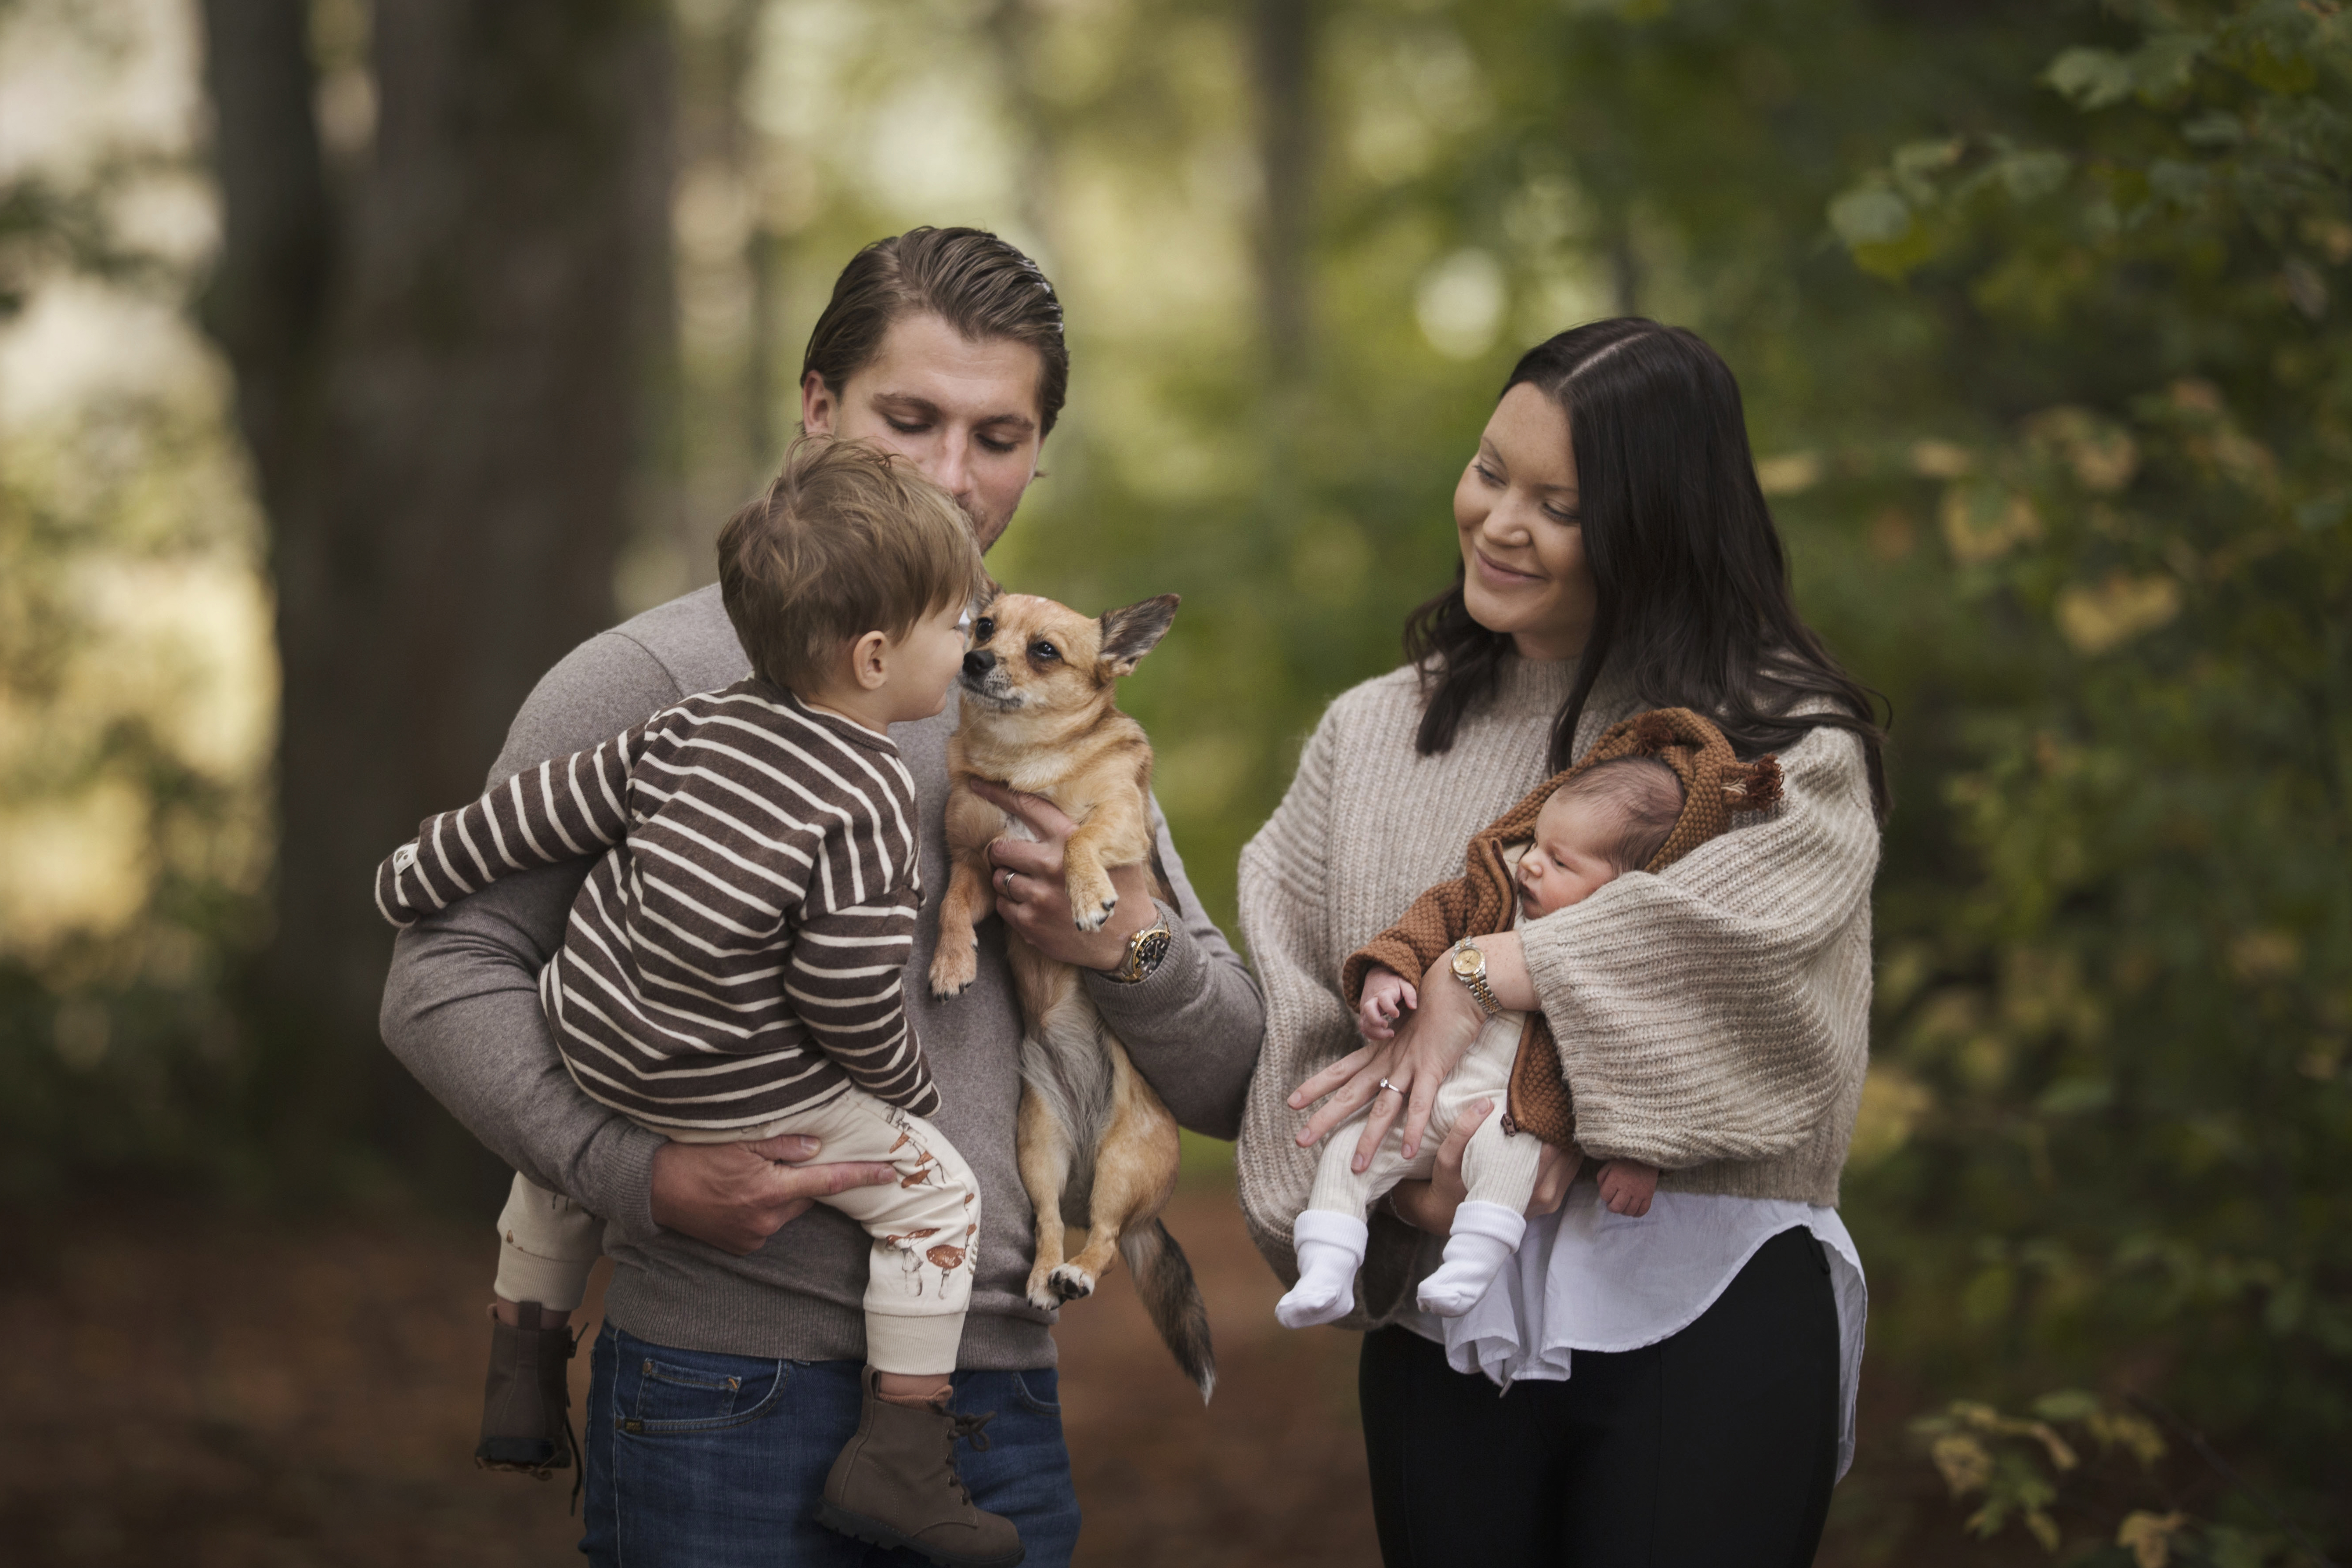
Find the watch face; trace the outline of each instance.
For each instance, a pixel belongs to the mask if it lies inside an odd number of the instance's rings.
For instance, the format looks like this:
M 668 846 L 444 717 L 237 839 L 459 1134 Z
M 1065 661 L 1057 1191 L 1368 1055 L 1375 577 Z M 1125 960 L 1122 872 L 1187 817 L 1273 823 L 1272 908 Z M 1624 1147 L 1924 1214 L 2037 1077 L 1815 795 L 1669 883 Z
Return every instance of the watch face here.
M 1465 946 L 1457 951 L 1452 960 L 1452 967 L 1457 975 L 1467 976 L 1477 973 L 1483 969 L 1484 962 L 1483 954 L 1477 948 Z

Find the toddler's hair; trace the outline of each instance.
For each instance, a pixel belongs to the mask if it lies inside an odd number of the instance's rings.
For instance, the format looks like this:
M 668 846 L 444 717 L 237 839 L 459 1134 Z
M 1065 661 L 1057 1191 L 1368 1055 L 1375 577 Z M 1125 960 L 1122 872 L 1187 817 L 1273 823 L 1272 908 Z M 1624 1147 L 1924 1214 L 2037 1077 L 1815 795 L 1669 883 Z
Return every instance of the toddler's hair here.
M 860 443 L 804 435 L 790 448 L 781 471 L 761 497 L 740 509 L 722 529 L 717 546 L 723 605 L 758 676 L 806 698 L 824 682 L 844 643 L 877 629 L 895 641 L 907 636 L 922 617 L 971 598 L 987 579 L 969 521 L 952 498 L 898 458 Z
M 1670 766 L 1654 757 L 1622 757 L 1593 765 L 1560 787 L 1558 795 L 1586 799 L 1621 813 L 1621 831 L 1608 849 L 1612 868 L 1620 873 L 1642 869 L 1656 856 L 1682 815 L 1685 795 L 1680 779 Z

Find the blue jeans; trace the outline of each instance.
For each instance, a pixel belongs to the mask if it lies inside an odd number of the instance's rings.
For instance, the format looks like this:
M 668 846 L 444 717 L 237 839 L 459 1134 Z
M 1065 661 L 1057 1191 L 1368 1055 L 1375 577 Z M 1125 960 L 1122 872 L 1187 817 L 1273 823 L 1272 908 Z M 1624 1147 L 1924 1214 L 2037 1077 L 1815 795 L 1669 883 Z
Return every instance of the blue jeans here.
M 606 1321 L 592 1350 L 592 1381 L 583 1436 L 586 1453 L 583 1552 L 593 1563 L 623 1568 L 751 1568 L 755 1565 L 898 1568 L 923 1563 L 916 1553 L 869 1547 L 819 1525 L 814 1515 L 828 1470 L 858 1425 L 861 1399 L 858 1363 L 764 1360 L 667 1348 L 637 1339 Z M 987 1450 L 959 1445 L 956 1466 L 978 1506 L 1013 1520 L 1026 1548 L 1025 1568 L 1066 1568 L 1075 1548 L 1080 1520 L 1060 1419 L 1055 1370 L 955 1373 L 954 1407 L 961 1413 L 996 1412 L 986 1430 Z

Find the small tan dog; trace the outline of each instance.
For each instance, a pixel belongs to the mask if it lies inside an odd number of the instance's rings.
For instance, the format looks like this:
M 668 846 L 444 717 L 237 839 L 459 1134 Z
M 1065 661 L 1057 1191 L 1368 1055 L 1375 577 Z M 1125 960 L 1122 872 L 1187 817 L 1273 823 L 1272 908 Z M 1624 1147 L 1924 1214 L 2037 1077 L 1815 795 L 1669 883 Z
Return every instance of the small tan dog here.
M 939 997 L 959 994 L 976 975 L 976 921 L 992 910 L 987 846 L 999 837 L 1033 837 L 1026 826 L 969 790 L 974 777 L 1047 798 L 1077 825 L 1066 844 L 1066 890 L 1079 929 L 1099 930 L 1118 901 L 1108 868 L 1139 864 L 1157 867 L 1148 805 L 1152 752 L 1141 727 L 1114 706 L 1114 687 L 1165 635 L 1180 601 L 1171 594 L 1090 618 L 1045 598 L 1005 594 L 979 607 L 961 679 L 961 722 L 948 752 L 950 785 L 944 819 L 952 865 L 929 983 Z M 1150 1316 L 1182 1369 L 1208 1398 L 1215 1378 L 1205 1309 L 1185 1256 L 1157 1217 L 1173 1191 L 1181 1154 L 1177 1123 L 1097 1013 L 1072 967 L 1046 958 L 1010 931 L 1006 952 L 1028 1028 L 1023 1046 L 1017 1159 L 1035 1212 L 1035 1251 L 1027 1298 L 1045 1310 L 1090 1294 L 1117 1255 L 1125 1257 Z M 1066 1254 L 1070 1226 L 1084 1226 L 1083 1249 Z

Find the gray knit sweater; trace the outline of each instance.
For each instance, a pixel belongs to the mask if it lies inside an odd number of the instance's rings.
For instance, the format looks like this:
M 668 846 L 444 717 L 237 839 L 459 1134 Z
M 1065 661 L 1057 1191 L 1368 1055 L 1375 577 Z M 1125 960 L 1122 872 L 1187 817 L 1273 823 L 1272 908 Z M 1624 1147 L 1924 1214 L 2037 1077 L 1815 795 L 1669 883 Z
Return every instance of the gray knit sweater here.
M 1782 753 L 1786 805 L 1706 844 L 1660 875 L 1632 873 L 1521 931 L 1531 978 L 1559 1045 L 1581 1147 L 1592 1157 L 1637 1159 L 1664 1168 L 1663 1188 L 1833 1204 L 1866 1069 L 1871 972 L 1869 897 L 1879 846 L 1859 742 L 1823 729 Z M 1265 994 L 1268 1030 L 1245 1115 L 1240 1153 L 1241 1200 L 1254 1236 L 1279 1272 L 1292 1276 L 1290 1225 L 1306 1204 L 1318 1152 L 1293 1142 L 1304 1116 L 1284 1103 L 1291 1088 L 1360 1043 L 1339 982 L 1346 957 L 1388 925 L 1429 885 L 1460 874 L 1467 841 L 1545 778 L 1549 727 L 1574 680 L 1575 663 L 1508 660 L 1496 700 L 1465 719 L 1449 752 L 1421 758 L 1412 747 L 1422 708 L 1414 673 L 1401 669 L 1347 691 L 1326 710 L 1278 810 L 1244 851 L 1240 874 L 1242 926 Z M 1441 1245 L 1391 1221 L 1377 1228 L 1354 1327 L 1393 1320 Z M 1583 713 L 1574 748 L 1580 754 L 1634 705 L 1605 679 Z
M 751 1356 L 827 1361 L 862 1358 L 868 1238 L 852 1220 L 820 1205 L 783 1228 L 758 1253 L 740 1258 L 654 1225 L 650 1209 L 652 1156 L 665 1140 L 583 1095 L 564 1069 L 541 1004 L 536 977 L 562 943 L 568 912 L 590 862 L 579 861 L 509 875 L 399 934 L 381 1016 L 385 1042 L 436 1097 L 491 1150 L 541 1185 L 567 1194 L 606 1219 L 605 1248 L 615 1268 L 604 1305 L 611 1321 L 655 1344 Z M 960 1366 L 1017 1371 L 1053 1364 L 1052 1315 L 1028 1306 L 1022 1292 L 1032 1253 L 1032 1213 L 1013 1160 L 1021 1024 L 997 921 L 982 925 L 979 977 L 961 997 L 935 1003 L 924 981 L 936 942 L 936 902 L 949 878 L 943 824 L 946 742 L 956 721 L 953 704 L 942 717 L 891 730 L 916 786 L 924 898 L 906 986 L 908 1007 L 945 1103 L 936 1121 L 972 1167 L 982 1187 L 983 1232 Z M 1088 994 L 1181 1124 L 1220 1137 L 1234 1136 L 1265 1016 L 1255 984 L 1198 903 L 1155 806 L 1159 849 L 1178 902 L 1174 941 L 1155 973 L 1131 987 L 1087 975 Z M 730 686 L 749 670 L 714 586 L 668 603 L 583 645 L 548 674 L 520 709 L 491 779 L 608 739 L 690 693 Z

